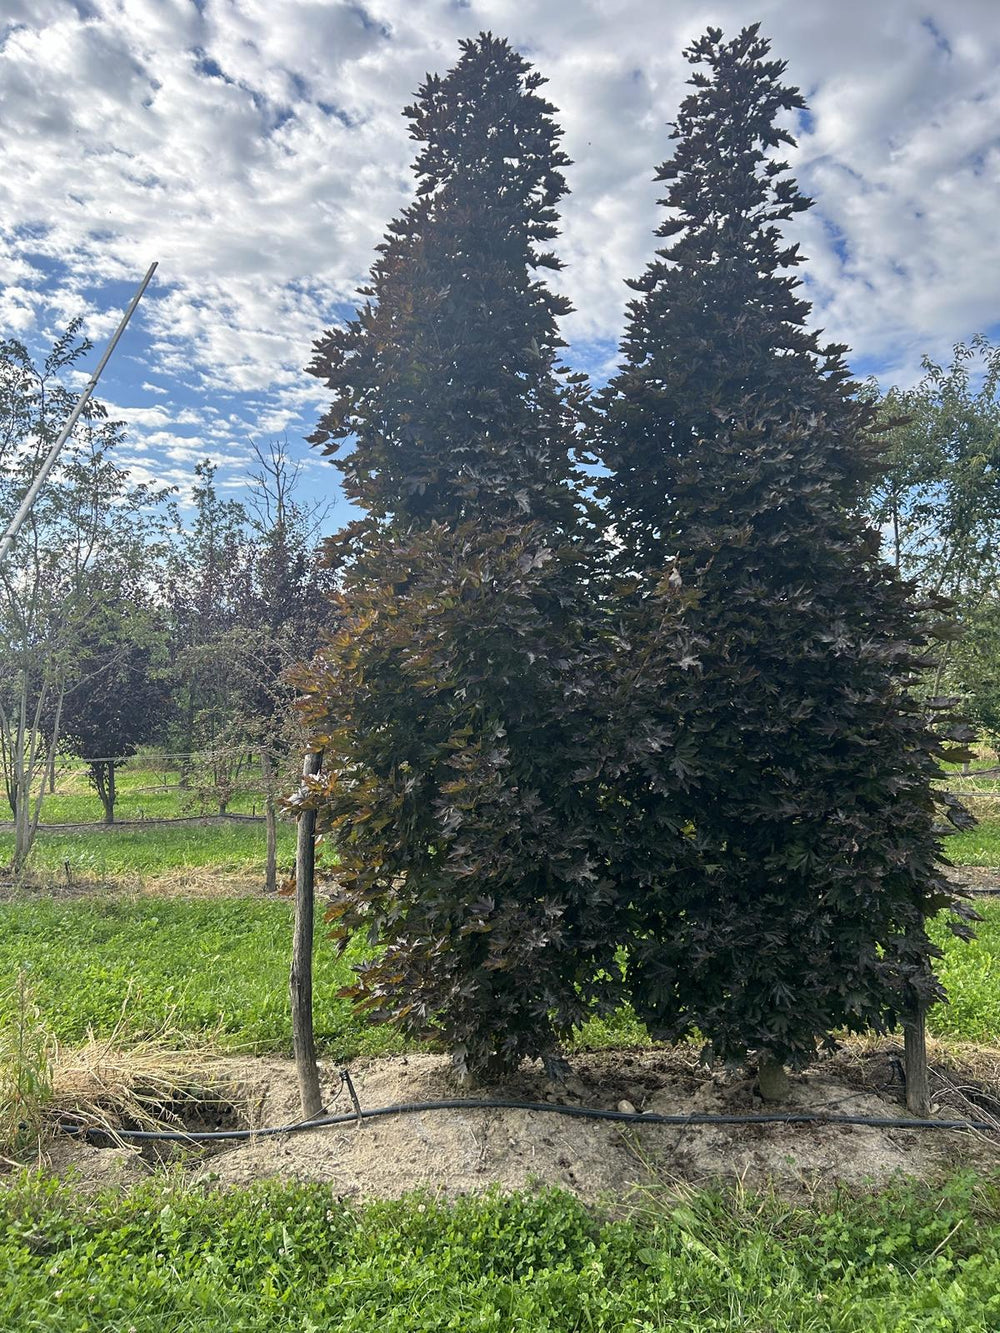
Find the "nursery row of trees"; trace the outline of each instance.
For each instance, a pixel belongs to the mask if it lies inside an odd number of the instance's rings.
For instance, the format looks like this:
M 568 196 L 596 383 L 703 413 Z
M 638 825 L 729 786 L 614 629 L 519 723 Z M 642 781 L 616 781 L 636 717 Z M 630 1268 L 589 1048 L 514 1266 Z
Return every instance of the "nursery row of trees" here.
M 808 206 L 778 155 L 802 100 L 754 26 L 728 42 L 713 28 L 685 53 L 695 68 L 658 178 L 664 185 L 661 246 L 633 286 L 619 372 L 596 397 L 560 365 L 558 319 L 570 306 L 546 284 L 567 162 L 541 77 L 501 39 L 481 34 L 446 77 L 429 76 L 406 115 L 418 146 L 416 199 L 390 225 L 355 318 L 319 339 L 311 369 L 334 393 L 313 442 L 337 458 L 347 492 L 366 513 L 330 544 L 338 627 L 303 678 L 313 748 L 324 756 L 308 800 L 338 853 L 337 894 L 329 913 L 340 943 L 362 930 L 376 946 L 350 993 L 378 1018 L 445 1040 L 459 1067 L 489 1078 L 530 1056 L 557 1063 L 560 1040 L 587 1015 L 629 1002 L 660 1038 L 700 1033 L 713 1057 L 739 1060 L 754 1049 L 766 1068 L 806 1062 L 834 1030 L 887 1029 L 940 996 L 925 921 L 953 900 L 941 871 L 934 780 L 949 743 L 969 735 L 921 686 L 950 630 L 940 585 L 919 591 L 883 558 L 867 509 L 884 482 L 889 441 L 837 347 L 811 333 L 784 224 Z
M 253 751 L 272 815 L 292 737 L 292 688 L 283 677 L 287 666 L 311 654 L 327 610 L 323 594 L 327 577 L 317 558 L 317 512 L 298 495 L 296 472 L 276 442 L 257 449 L 248 504 L 220 497 L 211 464 L 197 466 L 193 488 L 182 506 L 168 490 L 134 484 L 118 462 L 123 428 L 95 404 L 86 422 L 76 430 L 53 479 L 47 484 L 0 572 L 0 758 L 8 803 L 16 826 L 14 867 L 23 865 L 37 830 L 45 782 L 61 750 L 85 761 L 110 823 L 114 817 L 117 763 L 151 741 L 184 755 L 206 754 L 212 798 L 223 812 L 232 792 L 235 768 Z M 64 385 L 66 373 L 87 349 L 74 324 L 39 367 L 16 340 L 0 344 L 0 513 L 10 516 L 75 401 Z M 181 780 L 198 781 L 189 764 Z

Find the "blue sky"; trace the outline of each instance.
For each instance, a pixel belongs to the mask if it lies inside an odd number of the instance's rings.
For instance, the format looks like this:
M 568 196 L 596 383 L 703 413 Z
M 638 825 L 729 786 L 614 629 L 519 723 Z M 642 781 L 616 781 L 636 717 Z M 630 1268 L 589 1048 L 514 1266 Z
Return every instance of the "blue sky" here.
M 924 351 L 945 359 L 953 341 L 1000 330 L 1000 29 L 996 0 L 717 0 L 578 0 L 570 7 L 537 0 L 3 0 L 0 16 L 0 332 L 41 348 L 76 313 L 99 350 L 152 259 L 160 270 L 100 388 L 100 396 L 130 425 L 126 457 L 138 475 L 187 487 L 198 459 L 213 457 L 224 485 L 238 491 L 245 473 L 249 441 L 287 436 L 312 494 L 334 503 L 332 524 L 347 518 L 333 467 L 303 443 L 325 402 L 322 386 L 303 372 L 314 337 L 348 315 L 386 223 L 410 197 L 412 144 L 400 115 L 427 71 L 444 72 L 456 61 L 458 40 L 487 27 L 507 37 L 547 76 L 572 159 L 559 253 L 568 266 L 558 280 L 578 308 L 564 323 L 571 363 L 601 379 L 613 364 L 627 293 L 622 280 L 641 271 L 652 250 L 657 215 L 652 170 L 668 153 L 668 125 L 684 92 L 683 46 L 711 23 L 730 33 L 757 19 L 809 102 L 792 165 L 816 207 L 795 223 L 816 324 L 852 347 L 851 364 L 888 382 L 912 382 Z

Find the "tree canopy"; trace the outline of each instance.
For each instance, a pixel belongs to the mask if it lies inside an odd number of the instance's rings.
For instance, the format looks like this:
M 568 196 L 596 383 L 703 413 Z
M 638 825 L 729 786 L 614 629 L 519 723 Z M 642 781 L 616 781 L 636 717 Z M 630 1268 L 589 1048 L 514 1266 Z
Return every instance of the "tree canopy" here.
M 640 928 L 629 947 L 634 1003 L 658 1034 L 677 1037 L 698 1029 L 715 1055 L 739 1059 L 748 1048 L 769 1051 L 778 1062 L 804 1062 L 835 1029 L 891 1028 L 901 1012 L 939 996 L 924 922 L 953 898 L 941 874 L 931 782 L 943 751 L 912 691 L 917 674 L 927 666 L 940 605 L 918 600 L 879 555 L 879 538 L 858 515 L 880 463 L 872 411 L 850 379 L 841 345 L 822 346 L 806 325 L 809 308 L 797 292 L 798 247 L 785 241 L 781 227 L 809 205 L 774 151 L 794 141 L 780 118 L 805 106 L 754 24 L 729 41 L 712 28 L 685 52 L 695 69 L 672 136 L 676 147 L 657 175 L 667 186 L 660 236 L 669 240 L 636 283 L 623 345 L 624 364 L 604 396 L 603 454 L 609 473 L 600 486 L 627 565 L 659 577 L 675 555 L 675 578 L 685 593 L 680 622 L 690 634 L 698 667 L 675 675 L 660 707 L 685 736 L 684 801 L 696 863 L 654 885 L 639 908 Z M 668 753 L 663 766 L 668 783 L 678 772 Z
M 537 94 L 542 80 L 507 43 L 482 33 L 444 79 L 430 75 L 406 114 L 418 144 L 416 201 L 390 226 L 361 308 L 346 328 L 323 335 L 311 368 L 338 394 L 314 440 L 326 448 L 357 438 L 341 464 L 348 492 L 370 512 L 331 549 L 331 559 L 347 563 L 337 604 L 341 626 L 306 679 L 306 709 L 325 767 L 314 788 L 321 828 L 337 840 L 340 891 L 332 912 L 343 932 L 366 929 L 381 951 L 358 970 L 357 1001 L 410 1031 L 442 1035 L 459 1066 L 480 1073 L 512 1068 L 525 1055 L 548 1057 L 597 993 L 615 992 L 615 929 L 609 913 L 609 880 L 593 851 L 596 787 L 569 776 L 587 767 L 592 743 L 586 707 L 602 646 L 601 615 L 584 591 L 590 533 L 570 463 L 576 427 L 577 387 L 558 371 L 555 316 L 568 306 L 533 275 L 559 262 L 538 247 L 556 234 L 554 206 L 565 191 L 552 107 Z

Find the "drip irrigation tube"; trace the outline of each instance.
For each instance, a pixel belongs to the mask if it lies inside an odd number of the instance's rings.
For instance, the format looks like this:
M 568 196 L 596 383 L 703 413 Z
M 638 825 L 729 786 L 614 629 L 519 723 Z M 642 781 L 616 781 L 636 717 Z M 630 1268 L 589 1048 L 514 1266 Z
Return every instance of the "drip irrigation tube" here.
M 231 1140 L 248 1140 L 324 1128 L 386 1116 L 446 1110 L 517 1110 L 638 1124 L 659 1124 L 680 1127 L 717 1125 L 782 1124 L 848 1125 L 886 1128 L 956 1130 L 996 1132 L 997 1124 L 970 1120 L 951 1120 L 813 1113 L 715 1114 L 673 1114 L 629 1112 L 559 1104 L 500 1100 L 441 1099 L 423 1102 L 396 1104 L 353 1111 L 279 1126 L 198 1132 L 133 1130 L 111 1131 L 63 1123 L 58 1126 L 60 1131 L 82 1137 L 89 1141 L 162 1142 L 204 1143 Z

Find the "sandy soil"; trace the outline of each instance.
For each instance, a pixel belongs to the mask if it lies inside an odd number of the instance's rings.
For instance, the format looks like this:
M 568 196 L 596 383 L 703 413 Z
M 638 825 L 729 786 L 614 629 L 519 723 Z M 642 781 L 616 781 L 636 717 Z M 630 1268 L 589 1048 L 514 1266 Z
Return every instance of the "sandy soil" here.
M 643 1186 L 683 1181 L 698 1184 L 737 1179 L 753 1186 L 769 1182 L 786 1195 L 811 1195 L 838 1184 L 882 1184 L 897 1174 L 928 1177 L 956 1163 L 995 1168 L 1000 1159 L 997 1145 L 976 1135 L 951 1131 L 914 1131 L 831 1125 L 693 1126 L 625 1125 L 530 1111 L 462 1109 L 404 1115 L 256 1140 L 184 1158 L 191 1179 L 236 1186 L 273 1177 L 326 1183 L 340 1199 L 388 1198 L 419 1187 L 445 1196 L 487 1189 L 558 1185 L 586 1199 L 623 1200 Z M 756 1113 L 764 1109 L 750 1078 L 710 1073 L 696 1066 L 692 1052 L 642 1050 L 577 1056 L 566 1084 L 552 1085 L 537 1068 L 527 1066 L 504 1089 L 459 1090 L 444 1056 L 419 1055 L 358 1062 L 350 1070 L 363 1108 L 465 1095 L 613 1108 L 626 1101 L 638 1111 Z M 891 1050 L 829 1061 L 793 1078 L 790 1097 L 780 1109 L 880 1116 L 905 1114 Z M 285 1124 L 300 1118 L 294 1068 L 288 1060 L 220 1060 L 220 1075 L 240 1083 L 251 1125 Z M 129 1185 L 154 1169 L 140 1153 L 128 1148 L 100 1149 L 62 1139 L 52 1147 L 51 1168 L 60 1176 L 72 1171 L 82 1186 Z M 335 1069 L 323 1070 L 326 1107 L 331 1114 L 352 1109 Z M 942 1102 L 936 1111 L 945 1119 L 970 1113 Z

